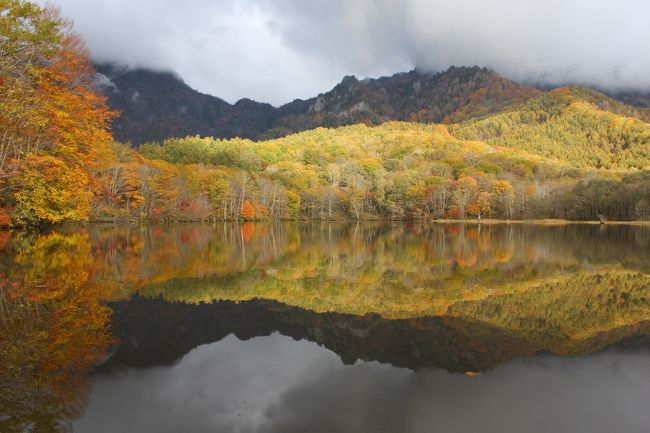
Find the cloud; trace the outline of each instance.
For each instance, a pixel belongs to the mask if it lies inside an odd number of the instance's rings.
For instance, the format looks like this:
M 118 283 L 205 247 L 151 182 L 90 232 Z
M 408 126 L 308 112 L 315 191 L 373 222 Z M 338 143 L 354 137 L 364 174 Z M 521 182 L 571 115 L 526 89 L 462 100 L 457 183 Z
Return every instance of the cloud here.
M 384 75 L 408 70 L 416 66 L 433 71 L 443 70 L 452 65 L 477 65 L 489 67 L 517 81 L 549 84 L 575 82 L 613 89 L 650 90 L 650 56 L 646 55 L 650 42 L 650 28 L 647 24 L 650 3 L 645 0 L 463 0 L 232 0 L 93 0 L 55 0 L 66 15 L 74 19 L 77 29 L 86 39 L 97 60 L 124 62 L 135 66 L 175 70 L 190 86 L 233 102 L 243 96 L 280 105 L 297 97 L 309 97 L 330 88 L 348 73 L 362 77 Z
M 647 409 L 649 353 L 645 352 L 620 354 L 613 350 L 582 357 L 561 357 L 546 355 L 517 360 L 472 378 L 435 369 L 408 370 L 372 362 L 359 361 L 352 365 L 343 365 L 335 354 L 313 342 L 299 341 L 278 334 L 241 341 L 231 335 L 218 342 L 197 347 L 173 366 L 121 371 L 96 377 L 86 412 L 73 426 L 76 433 L 147 432 L 173 433 L 177 432 L 268 433 L 307 432 L 318 433 L 341 432 L 457 432 L 613 432 L 628 433 L 646 431 L 650 418 Z

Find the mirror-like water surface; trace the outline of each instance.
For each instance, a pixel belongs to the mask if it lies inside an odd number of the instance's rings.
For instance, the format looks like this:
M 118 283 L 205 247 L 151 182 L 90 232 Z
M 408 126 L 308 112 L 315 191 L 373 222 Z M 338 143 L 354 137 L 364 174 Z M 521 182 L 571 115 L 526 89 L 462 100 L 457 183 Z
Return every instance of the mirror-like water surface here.
M 429 431 L 460 432 L 639 432 L 650 427 L 650 227 L 575 225 L 566 226 L 348 223 L 273 224 L 148 226 L 90 226 L 36 234 L 0 233 L 0 386 L 0 431 L 154 432 Z

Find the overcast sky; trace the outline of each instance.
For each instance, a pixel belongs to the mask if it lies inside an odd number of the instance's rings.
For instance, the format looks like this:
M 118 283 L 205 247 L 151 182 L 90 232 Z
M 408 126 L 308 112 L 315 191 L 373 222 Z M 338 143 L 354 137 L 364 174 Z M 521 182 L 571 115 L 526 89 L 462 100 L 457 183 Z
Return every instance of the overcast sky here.
M 298 98 L 310 97 L 329 89 L 349 73 L 361 78 L 407 71 L 415 66 L 432 71 L 444 70 L 451 65 L 477 65 L 489 67 L 514 80 L 550 83 L 576 82 L 613 88 L 650 89 L 650 1 L 646 0 L 149 0 L 53 0 L 75 23 L 76 30 L 85 37 L 95 59 L 177 72 L 190 86 L 233 102 L 244 97 L 277 105 Z

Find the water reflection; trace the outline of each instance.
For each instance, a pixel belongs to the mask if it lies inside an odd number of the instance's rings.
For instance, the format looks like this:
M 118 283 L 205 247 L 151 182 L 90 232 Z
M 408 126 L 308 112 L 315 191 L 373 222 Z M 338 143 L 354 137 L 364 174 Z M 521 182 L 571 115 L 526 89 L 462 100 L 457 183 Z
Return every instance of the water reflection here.
M 110 293 L 91 284 L 89 270 L 94 266 L 87 232 L 67 235 L 52 233 L 40 236 L 16 236 L 4 244 L 3 261 L 0 284 L 0 315 L 2 322 L 0 337 L 0 432 L 47 432 L 68 429 L 68 419 L 79 416 L 83 411 L 89 386 L 88 375 L 113 341 L 107 329 L 111 310 L 98 302 Z
M 298 340 L 304 339 L 318 343 L 336 353 L 344 364 L 354 364 L 357 360 L 378 361 L 400 367 L 415 369 L 438 367 L 451 372 L 473 372 L 489 369 L 519 356 L 532 354 L 543 349 L 513 333 L 487 324 L 471 322 L 453 317 L 428 317 L 386 320 L 377 315 L 361 316 L 332 313 L 317 313 L 271 301 L 251 301 L 235 303 L 225 301 L 208 304 L 192 305 L 166 302 L 161 300 L 137 297 L 128 301 L 113 304 L 113 332 L 122 342 L 108 361 L 102 366 L 102 370 L 118 370 L 128 367 L 145 367 L 171 365 L 179 360 L 194 347 L 221 340 L 230 335 L 245 340 L 278 332 Z
M 218 342 L 215 347 L 230 347 L 231 335 L 253 342 L 277 332 L 300 341 L 296 348 L 323 346 L 314 357 L 333 357 L 342 372 L 347 364 L 397 375 L 421 374 L 432 367 L 444 369 L 434 374 L 444 377 L 449 372 L 486 372 L 520 358 L 543 352 L 575 355 L 593 353 L 608 346 L 650 334 L 650 230 L 646 227 L 612 226 L 484 226 L 368 223 L 362 224 L 290 224 L 194 225 L 164 227 L 96 226 L 34 234 L 2 232 L 0 246 L 0 432 L 70 430 L 70 420 L 84 413 L 94 367 L 100 366 L 103 380 L 117 392 L 126 392 L 119 379 L 125 370 L 140 381 L 140 368 L 159 366 L 165 373 L 199 345 Z M 90 398 L 91 410 L 103 394 L 99 384 Z M 285 413 L 287 430 L 302 425 Z M 377 365 L 371 361 L 414 369 L 417 373 Z M 440 379 L 445 386 L 464 388 L 451 379 Z M 266 359 L 265 349 L 257 348 L 255 356 Z M 241 373 L 233 360 L 233 378 Z M 209 396 L 196 404 L 209 404 Z M 125 428 L 117 431 L 149 431 Z
M 129 370 L 110 376 L 100 375 L 87 412 L 76 425 L 78 432 L 225 432 L 432 432 L 545 433 L 549 432 L 596 433 L 635 433 L 647 430 L 650 420 L 646 405 L 650 394 L 647 378 L 650 352 L 624 354 L 609 352 L 576 359 L 544 356 L 514 362 L 478 376 L 450 375 L 438 370 L 411 371 L 373 362 L 359 362 L 344 367 L 335 354 L 309 342 L 297 342 L 285 336 L 273 335 L 243 342 L 231 335 L 218 343 L 198 347 L 172 367 Z
M 646 273 L 650 270 L 650 251 L 647 247 L 650 232 L 647 228 L 582 226 L 543 227 L 525 226 L 400 225 L 372 224 L 299 224 L 265 225 L 246 224 L 242 225 L 196 226 L 149 229 L 97 230 L 90 233 L 98 266 L 97 281 L 117 289 L 115 294 L 123 297 L 137 291 L 147 296 L 162 296 L 166 299 L 187 302 L 204 302 L 221 299 L 244 300 L 259 298 L 272 299 L 320 312 L 375 313 L 394 318 L 445 313 L 452 302 L 462 299 L 483 299 L 495 290 L 522 289 L 530 285 L 573 274 Z

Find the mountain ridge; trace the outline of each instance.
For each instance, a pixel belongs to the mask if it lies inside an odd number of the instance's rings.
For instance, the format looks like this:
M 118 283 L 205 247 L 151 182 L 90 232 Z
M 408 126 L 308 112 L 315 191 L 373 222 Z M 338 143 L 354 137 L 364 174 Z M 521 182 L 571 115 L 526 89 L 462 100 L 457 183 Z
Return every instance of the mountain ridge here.
M 515 83 L 488 69 L 476 67 L 452 67 L 441 73 L 431 73 L 414 70 L 385 77 L 360 80 L 353 76 L 347 76 L 331 90 L 305 100 L 298 99 L 278 107 L 244 98 L 231 104 L 217 97 L 201 93 L 191 88 L 178 76 L 170 72 L 156 72 L 144 69 L 129 69 L 109 64 L 97 64 L 96 86 L 108 99 L 109 107 L 122 113 L 114 122 L 113 131 L 117 140 L 138 145 L 148 141 L 161 141 L 167 138 L 197 135 L 230 138 L 236 137 L 258 139 L 274 138 L 322 126 L 333 127 L 361 123 L 376 125 L 389 120 L 416 121 L 430 123 L 449 123 L 498 112 L 507 106 L 542 94 L 541 90 Z
M 498 145 L 519 147 L 547 157 L 556 157 L 557 147 L 541 143 L 547 148 L 534 149 L 522 141 L 540 133 L 539 128 L 557 129 L 552 116 L 575 117 L 575 108 L 583 101 L 584 114 L 592 118 L 585 124 L 583 115 L 580 120 L 583 130 L 559 138 L 568 150 L 580 142 L 585 150 L 584 166 L 606 167 L 619 164 L 603 154 L 597 155 L 586 142 L 595 138 L 608 143 L 612 141 L 611 132 L 602 128 L 603 117 L 594 112 L 612 113 L 607 119 L 619 133 L 621 151 L 626 151 L 629 142 L 638 141 L 638 127 L 622 131 L 619 124 L 628 123 L 624 118 L 650 122 L 650 110 L 644 106 L 644 95 L 631 93 L 611 95 L 586 87 L 573 85 L 543 90 L 513 82 L 490 70 L 478 67 L 452 67 L 440 73 L 423 72 L 417 69 L 388 76 L 360 80 L 352 75 L 346 76 L 330 90 L 308 99 L 298 99 L 277 107 L 245 98 L 231 104 L 217 97 L 201 93 L 193 89 L 174 73 L 128 68 L 107 64 L 97 65 L 96 85 L 107 96 L 110 107 L 122 113 L 114 122 L 113 131 L 116 140 L 138 146 L 146 142 L 161 142 L 166 139 L 196 135 L 227 139 L 237 137 L 255 140 L 266 140 L 320 127 L 336 127 L 357 124 L 377 125 L 389 121 L 399 121 L 449 124 L 465 138 L 479 140 Z M 502 124 L 517 125 L 521 132 L 501 139 L 498 135 L 497 125 Z M 535 130 L 527 119 L 522 121 L 522 113 L 544 118 Z M 467 133 L 467 122 L 482 126 L 483 130 Z M 629 100 L 638 102 L 637 106 L 628 105 Z M 635 165 L 628 161 L 625 166 Z
M 249 100 L 241 100 L 232 105 L 217 97 L 201 93 L 191 88 L 179 77 L 171 72 L 159 72 L 143 69 L 128 70 L 114 65 L 96 65 L 96 86 L 108 99 L 109 106 L 122 114 L 113 122 L 113 133 L 117 140 L 138 145 L 148 141 L 158 141 L 171 137 L 189 135 L 211 135 L 224 137 L 247 136 L 257 133 L 257 128 L 263 128 L 270 123 L 274 109 L 270 104 L 257 103 Z

